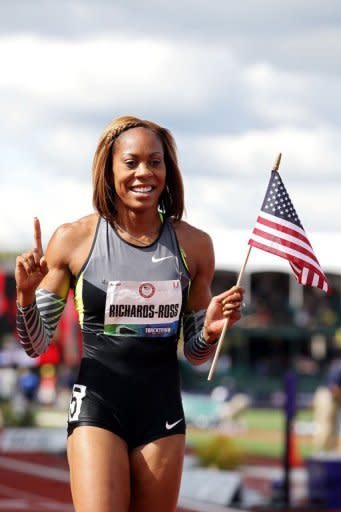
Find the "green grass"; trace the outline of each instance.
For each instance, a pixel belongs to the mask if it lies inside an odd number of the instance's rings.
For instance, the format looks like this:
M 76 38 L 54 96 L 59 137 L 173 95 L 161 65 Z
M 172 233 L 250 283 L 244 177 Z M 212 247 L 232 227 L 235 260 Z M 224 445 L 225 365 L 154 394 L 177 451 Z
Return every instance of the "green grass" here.
M 244 438 L 239 438 L 234 440 L 237 447 L 246 455 L 253 455 L 278 458 L 282 456 L 284 448 L 282 443 L 276 442 L 270 442 L 265 437 L 264 440 L 259 440 L 255 441 L 246 437 Z
M 270 429 L 275 431 L 279 431 L 283 429 L 285 419 L 282 411 L 275 409 L 249 409 L 243 413 L 242 419 L 246 424 L 249 429 L 266 430 Z
M 249 409 L 242 414 L 241 420 L 246 426 L 245 433 L 240 434 L 233 439 L 235 445 L 245 456 L 249 455 L 253 455 L 279 458 L 283 456 L 284 451 L 285 429 L 285 418 L 284 414 L 281 410 L 273 409 Z M 187 434 L 187 443 L 189 447 L 201 446 L 207 444 L 217 434 L 212 430 L 201 430 L 189 428 Z M 312 445 L 309 439 L 303 440 L 296 436 L 297 449 L 303 458 L 312 454 Z M 311 410 L 303 410 L 296 413 L 295 421 L 310 421 L 312 416 Z M 256 438 L 250 434 L 256 432 L 257 434 Z
M 271 430 L 277 431 L 282 431 L 284 427 L 285 421 L 285 416 L 282 410 L 276 409 L 249 409 L 243 413 L 242 419 L 244 420 L 247 425 L 248 429 Z M 297 412 L 295 419 L 297 421 L 310 421 L 312 417 L 312 412 L 309 410 L 302 410 Z

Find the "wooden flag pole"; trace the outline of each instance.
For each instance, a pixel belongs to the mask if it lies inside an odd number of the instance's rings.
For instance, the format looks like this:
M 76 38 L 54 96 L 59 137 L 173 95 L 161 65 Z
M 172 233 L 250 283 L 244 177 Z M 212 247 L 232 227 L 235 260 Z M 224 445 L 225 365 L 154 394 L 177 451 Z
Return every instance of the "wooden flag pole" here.
M 281 161 L 282 154 L 280 152 L 277 157 L 274 165 L 272 169 L 274 171 L 278 171 L 279 166 Z
M 217 362 L 222 346 L 226 332 L 229 322 L 229 318 L 226 318 L 224 322 L 223 328 L 221 333 L 219 339 L 213 360 L 211 366 L 207 380 L 210 381 L 214 373 Z M 241 269 L 237 280 L 236 287 L 240 286 L 243 276 L 249 257 L 252 248 L 251 244 L 248 248 L 247 254 Z M 279 153 L 272 169 L 274 171 L 278 171 L 281 160 L 282 153 Z
M 217 362 L 219 355 L 224 339 L 225 335 L 229 322 L 229 318 L 226 318 L 224 322 L 223 328 L 221 333 L 219 339 L 215 353 L 207 380 L 210 381 L 214 373 Z M 247 264 L 252 247 L 250 245 L 248 248 L 247 254 L 240 272 L 237 280 L 236 287 L 239 287 Z

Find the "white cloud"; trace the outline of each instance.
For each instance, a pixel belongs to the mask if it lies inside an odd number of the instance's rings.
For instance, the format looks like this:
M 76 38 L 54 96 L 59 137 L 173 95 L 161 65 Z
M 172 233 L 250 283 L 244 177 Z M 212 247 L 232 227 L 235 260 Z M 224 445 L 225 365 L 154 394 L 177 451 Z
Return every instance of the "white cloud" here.
M 142 102 L 153 102 L 154 106 L 170 112 L 173 107 L 172 101 L 177 101 L 177 108 L 193 109 L 207 97 L 207 83 L 201 79 L 201 66 L 211 69 L 222 60 L 222 53 L 213 48 L 199 47 L 199 51 L 192 45 L 171 44 L 161 39 L 155 40 L 144 38 L 130 40 L 120 37 L 98 37 L 87 40 L 51 40 L 35 36 L 27 35 L 18 37 L 4 37 L 0 39 L 3 72 L 0 77 L 0 88 L 16 90 L 19 96 L 25 96 L 46 105 L 48 101 L 50 109 L 67 108 L 77 109 L 110 108 L 139 108 Z M 184 86 L 180 91 L 179 86 Z
M 132 26 L 122 23 L 119 30 L 109 29 L 110 15 L 101 33 L 97 10 L 91 26 L 93 10 L 78 3 L 69 13 L 70 17 L 88 21 L 74 38 L 49 37 L 50 25 L 44 34 L 34 29 L 18 33 L 13 29 L 0 38 L 2 65 L 0 84 L 2 178 L 0 214 L 5 221 L 0 226 L 0 249 L 21 247 L 31 243 L 31 219 L 38 214 L 48 235 L 59 224 L 79 217 L 91 211 L 91 161 L 100 132 L 113 117 L 127 113 L 153 119 L 172 129 L 178 144 L 181 164 L 185 175 L 188 219 L 209 231 L 217 226 L 243 229 L 253 223 L 264 195 L 269 172 L 278 152 L 283 152 L 281 173 L 306 229 L 341 229 L 341 211 L 339 206 L 341 143 L 338 61 L 341 35 L 329 11 L 335 2 L 322 6 L 317 2 L 310 3 L 309 17 L 293 24 L 293 15 L 305 12 L 298 4 L 286 3 L 279 15 L 270 9 L 264 22 L 274 21 L 265 32 L 260 13 L 269 3 L 258 0 L 242 7 L 223 2 L 213 3 L 198 2 L 195 17 L 185 0 L 179 19 L 179 4 L 168 6 L 168 12 L 176 31 L 167 30 L 164 14 L 161 18 L 157 2 L 147 2 L 147 14 L 137 10 Z M 108 2 L 105 12 L 118 15 L 115 23 L 129 18 L 129 7 L 111 8 Z M 147 18 L 152 11 L 154 31 L 148 30 Z M 137 21 L 143 29 L 132 34 Z M 300 67 L 295 62 L 303 55 L 305 59 Z M 181 25 L 184 20 L 189 23 L 188 31 Z M 247 7 L 248 17 L 243 19 L 243 10 Z
M 191 169 L 191 174 L 214 175 L 218 180 L 225 177 L 242 180 L 251 179 L 252 183 L 259 182 L 267 171 L 271 170 L 278 154 L 282 152 L 282 160 L 280 170 L 284 176 L 290 176 L 293 182 L 301 184 L 308 178 L 310 184 L 315 183 L 324 187 L 326 178 L 337 183 L 340 179 L 339 165 L 340 159 L 341 133 L 326 127 L 305 130 L 287 126 L 269 130 L 261 130 L 245 132 L 240 134 L 214 136 L 209 134 L 205 135 L 185 137 L 179 146 L 183 154 L 182 161 L 186 170 Z M 195 162 L 199 162 L 199 174 L 195 170 Z
M 1 215 L 2 221 L 0 225 L 0 250 L 21 251 L 31 249 L 33 242 L 33 219 L 36 215 L 40 219 L 42 230 L 43 242 L 45 246 L 57 226 L 66 222 L 71 222 L 91 211 L 91 185 L 83 183 L 72 178 L 54 180 L 47 175 L 39 180 L 29 179 L 28 175 L 23 173 L 20 180 L 16 183 L 6 183 L 1 190 Z

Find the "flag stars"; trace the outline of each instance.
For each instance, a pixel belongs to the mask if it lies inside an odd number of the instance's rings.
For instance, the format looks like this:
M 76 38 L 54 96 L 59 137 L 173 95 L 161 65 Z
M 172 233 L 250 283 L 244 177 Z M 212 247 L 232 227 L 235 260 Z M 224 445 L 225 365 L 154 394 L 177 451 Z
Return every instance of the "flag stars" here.
M 262 209 L 269 214 L 288 222 L 299 226 L 303 229 L 299 219 L 290 199 L 285 187 L 278 173 L 273 172 L 267 193 L 264 199 Z

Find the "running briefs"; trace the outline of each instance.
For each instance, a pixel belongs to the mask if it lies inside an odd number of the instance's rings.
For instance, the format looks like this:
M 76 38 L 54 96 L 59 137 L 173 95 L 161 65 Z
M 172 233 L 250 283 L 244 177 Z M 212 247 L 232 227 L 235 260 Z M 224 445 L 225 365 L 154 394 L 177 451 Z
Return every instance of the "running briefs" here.
M 185 434 L 186 426 L 180 391 L 179 377 L 175 383 L 174 376 L 174 369 L 163 368 L 149 372 L 144 376 L 124 376 L 115 374 L 106 366 L 95 360 L 84 358 L 81 363 L 78 382 L 74 385 L 70 405 L 68 424 L 68 435 L 71 435 L 75 428 L 84 425 L 96 426 L 110 431 L 117 435 L 127 443 L 129 450 L 161 438 L 176 434 Z

